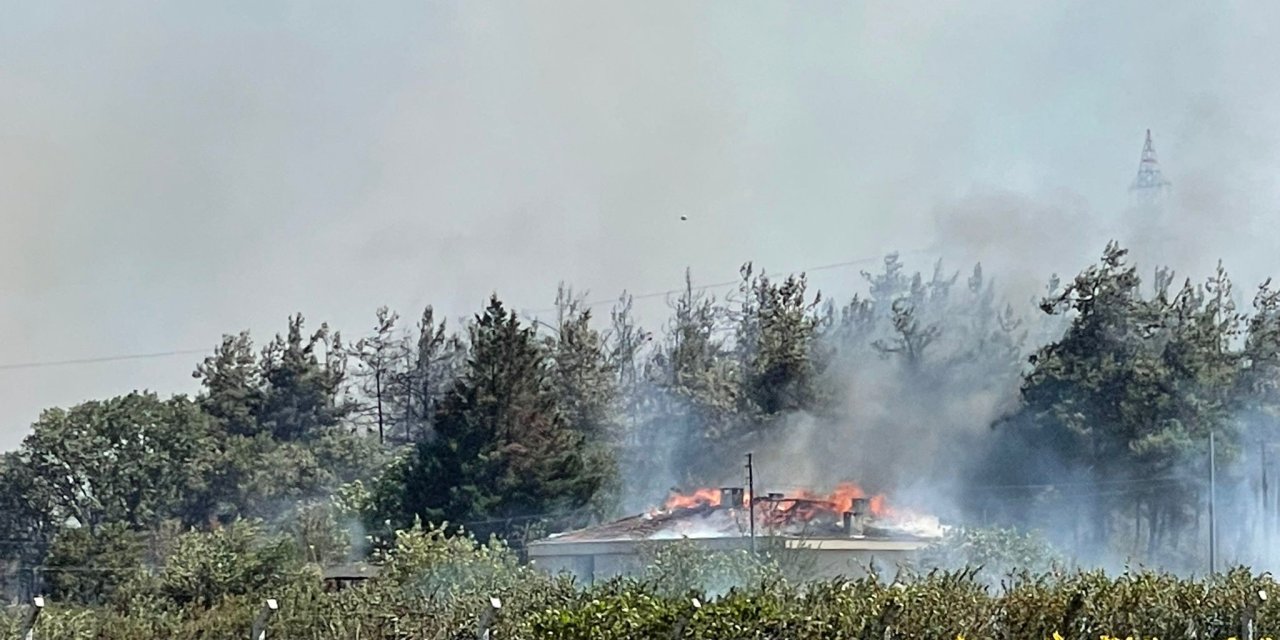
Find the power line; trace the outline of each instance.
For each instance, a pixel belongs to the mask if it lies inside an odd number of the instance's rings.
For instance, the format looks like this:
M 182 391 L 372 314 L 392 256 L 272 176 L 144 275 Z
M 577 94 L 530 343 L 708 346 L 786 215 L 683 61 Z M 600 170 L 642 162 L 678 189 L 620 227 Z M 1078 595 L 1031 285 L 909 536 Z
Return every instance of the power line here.
M 0 363 L 0 371 L 6 371 L 105 363 L 122 361 L 156 359 L 185 355 L 207 354 L 210 349 L 183 349 L 170 351 L 104 356 L 52 361 L 37 361 L 13 363 Z M 883 260 L 883 255 L 795 269 L 790 273 L 811 273 L 855 266 L 871 263 L 877 260 Z M 684 292 L 686 288 L 662 290 L 628 296 L 633 300 L 639 300 L 670 296 Z M 739 283 L 739 279 L 696 285 L 690 289 L 699 292 L 705 290 L 729 286 Z M 618 297 L 609 299 L 600 299 L 584 303 L 585 307 L 594 307 L 618 302 Z M 531 311 L 526 313 L 550 313 L 557 309 L 553 307 Z M 912 255 L 924 252 L 918 250 L 898 253 L 898 255 Z
M 627 296 L 630 300 L 641 300 L 669 296 L 683 293 L 687 290 L 697 292 L 734 285 L 740 283 L 742 279 L 734 279 L 724 281 L 679 288 L 649 292 Z M 873 263 L 878 260 L 883 260 L 885 256 L 876 256 L 855 259 L 839 262 L 789 270 L 788 273 L 810 273 L 863 265 Z M 620 301 L 618 297 L 608 299 L 599 299 L 583 303 L 582 306 L 589 308 L 607 304 L 615 304 Z M 525 312 L 534 314 L 555 312 L 557 308 L 551 307 Z M 899 255 L 912 255 L 924 253 L 921 249 L 904 252 L 895 252 Z
M 1093 480 L 1021 484 L 975 485 L 966 489 L 967 492 L 1028 489 L 1045 489 L 1100 486 L 1121 485 L 1148 485 L 1191 482 L 1195 479 L 1182 476 L 1166 476 L 1162 477 L 1110 480 Z M 773 488 L 796 490 L 813 490 L 812 486 L 789 484 L 769 484 Z M 821 489 L 814 492 L 821 495 Z
M 1163 477 L 1108 480 L 1091 480 L 1049 483 L 989 485 L 979 485 L 971 488 L 974 490 L 992 490 L 1013 489 L 1052 488 L 1082 486 L 1107 485 L 1140 485 L 1174 483 L 1191 481 L 1191 478 L 1180 476 L 1167 476 Z
M 0 371 L 53 367 L 135 360 L 166 358 L 175 356 L 208 353 L 209 349 L 188 349 L 171 351 L 131 354 L 126 354 L 55 361 L 40 361 L 17 363 L 0 364 Z

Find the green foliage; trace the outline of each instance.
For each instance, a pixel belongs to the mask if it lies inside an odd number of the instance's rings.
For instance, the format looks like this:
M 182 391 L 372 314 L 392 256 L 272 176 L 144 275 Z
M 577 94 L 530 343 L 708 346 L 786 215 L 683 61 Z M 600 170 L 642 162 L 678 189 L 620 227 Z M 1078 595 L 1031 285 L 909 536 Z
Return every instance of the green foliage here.
M 122 585 L 147 573 L 144 558 L 145 547 L 143 538 L 138 532 L 130 530 L 125 523 L 107 523 L 94 532 L 84 527 L 63 529 L 54 540 L 41 570 L 46 579 L 49 596 L 58 601 L 73 603 L 92 604 L 109 602 Z
M 452 532 L 443 524 L 424 527 L 416 521 L 411 528 L 397 531 L 391 548 L 375 554 L 374 558 L 383 568 L 383 579 L 433 598 L 453 598 L 465 593 L 475 597 L 504 590 L 523 580 L 538 579 L 532 568 L 520 564 L 518 557 L 502 543 L 492 539 L 486 543 L 478 543 L 464 531 Z
M 200 379 L 205 392 L 198 398 L 201 408 L 218 422 L 226 433 L 242 436 L 254 436 L 262 432 L 262 425 L 259 419 L 265 391 L 261 377 L 261 373 L 248 331 L 235 335 L 226 335 L 211 356 L 207 357 L 196 368 L 193 377 Z
M 286 441 L 303 439 L 319 433 L 337 424 L 352 408 L 341 395 L 345 377 L 346 355 L 339 334 L 330 332 L 326 324 L 307 338 L 303 333 L 304 318 L 299 314 L 290 318 L 286 336 L 279 335 L 263 349 L 260 364 L 265 385 L 258 421 L 278 439 Z
M 157 575 L 154 587 L 157 594 L 174 604 L 210 607 L 231 596 L 260 595 L 289 583 L 303 571 L 296 548 L 288 536 L 267 536 L 262 533 L 260 525 L 246 521 L 237 521 L 228 526 L 207 532 L 194 531 L 179 535 L 165 554 L 163 569 Z
M 791 276 L 780 282 L 771 281 L 765 274 L 754 274 L 752 264 L 742 268 L 743 281 L 739 291 L 742 300 L 736 338 L 737 348 L 744 372 L 744 398 L 751 404 L 751 409 L 769 416 L 797 410 L 815 409 L 818 405 L 817 377 L 822 367 L 814 350 L 820 322 L 816 310 L 821 302 L 820 293 L 811 300 L 807 292 L 807 279 L 803 276 Z
M 653 543 L 641 548 L 640 563 L 644 569 L 637 579 L 655 594 L 671 597 L 692 593 L 723 593 L 732 588 L 755 587 L 780 580 L 782 576 L 777 565 L 744 549 L 717 551 L 708 551 L 688 541 Z
M 1043 302 L 1045 312 L 1071 315 L 1071 324 L 1062 338 L 1041 348 L 1032 359 L 1033 369 L 1022 384 L 1023 407 L 1002 426 L 1000 444 L 1017 444 L 1022 448 L 998 450 L 999 459 L 1024 461 L 1005 469 L 1026 474 L 1000 481 L 1027 481 L 1042 474 L 1037 463 L 1074 469 L 1076 482 L 1133 483 L 1132 491 L 1104 493 L 1086 506 L 1093 542 L 1097 545 L 1110 538 L 1115 523 L 1111 516 L 1124 508 L 1135 514 L 1134 537 L 1150 555 L 1176 541 L 1194 538 L 1182 533 L 1195 523 L 1209 433 L 1218 435 L 1218 464 L 1226 468 L 1239 455 L 1239 423 L 1235 418 L 1247 397 L 1239 393 L 1241 375 L 1262 374 L 1246 383 L 1247 388 L 1265 389 L 1265 366 L 1254 370 L 1238 350 L 1243 317 L 1235 311 L 1231 284 L 1221 267 L 1200 287 L 1187 282 L 1177 292 L 1171 292 L 1172 273 L 1157 271 L 1152 295 L 1144 295 L 1136 268 L 1126 262 L 1126 251 L 1112 243 L 1099 261 Z M 1265 313 L 1251 322 L 1253 333 L 1244 344 L 1265 362 L 1267 327 Z M 1253 411 L 1266 412 L 1265 405 L 1254 402 Z M 1264 290 L 1259 305 L 1269 305 Z
M 1129 557 L 1163 562 L 1202 547 L 1200 508 L 1207 433 L 1217 434 L 1220 478 L 1239 483 L 1247 442 L 1275 438 L 1280 410 L 1280 295 L 1267 283 L 1259 288 L 1248 316 L 1234 308 L 1231 283 L 1221 267 L 1201 284 L 1177 285 L 1165 270 L 1146 286 L 1122 249 L 1112 244 L 1100 260 L 1043 301 L 1050 322 L 1066 329 L 1025 362 L 1019 314 L 1001 302 L 979 266 L 965 282 L 955 273 L 910 273 L 895 254 L 867 279 L 869 295 L 824 308 L 802 275 L 773 280 L 745 265 L 739 292 L 723 302 L 700 294 L 687 274 L 665 334 L 655 341 L 635 324 L 625 295 L 605 329 L 569 290 L 561 289 L 554 324 L 528 325 L 494 297 L 459 338 L 427 308 L 416 328 L 400 331 L 395 313 L 382 308 L 373 332 L 349 350 L 327 326 L 307 333 L 300 315 L 260 351 L 245 333 L 228 337 L 195 369 L 203 390 L 194 400 L 139 393 L 45 412 L 19 450 L 0 458 L 0 532 L 25 543 L 4 554 L 13 568 L 44 568 L 48 587 L 64 601 L 149 603 L 169 615 L 183 602 L 208 614 L 203 631 L 233 628 L 252 613 L 252 597 L 264 588 L 391 633 L 358 607 L 390 607 L 389 619 L 408 621 L 424 592 L 441 603 L 495 588 L 517 594 L 521 603 L 571 597 L 559 585 L 516 568 L 511 549 L 473 543 L 444 522 L 516 540 L 564 526 L 570 518 L 610 516 L 625 472 L 648 505 L 674 483 L 711 484 L 740 475 L 740 452 L 784 443 L 801 417 L 822 443 L 824 426 L 861 417 L 866 407 L 845 407 L 831 394 L 852 375 L 889 411 L 856 424 L 860 437 L 884 444 L 863 458 L 893 458 L 892 443 L 936 438 L 938 450 L 984 436 L 971 423 L 1021 387 L 1021 401 L 989 436 L 995 453 L 982 470 L 981 484 L 1035 484 L 1027 492 L 992 492 L 995 517 L 1058 518 L 1082 549 L 1122 546 Z M 780 611 L 767 634 L 809 629 L 787 611 L 798 602 L 824 610 L 812 587 L 788 591 L 780 575 L 794 576 L 782 550 L 765 550 L 767 561 L 731 554 L 683 555 L 679 544 L 652 556 L 642 587 L 620 589 L 634 611 L 660 609 L 634 627 L 680 621 L 689 590 L 734 591 L 694 615 L 717 633 L 746 633 L 748 611 Z M 992 574 L 1042 568 L 1050 555 L 1037 541 L 1009 531 L 969 531 L 933 549 L 931 563 L 958 571 L 891 589 L 871 582 L 833 588 L 832 597 L 848 608 L 905 606 L 898 621 L 912 616 L 903 598 L 945 592 L 989 612 L 969 583 L 988 585 Z M 390 576 L 356 595 L 327 599 L 300 571 L 302 561 L 333 562 L 361 555 L 358 523 L 376 533 Z M 846 468 L 851 447 L 834 441 L 827 451 L 806 452 L 814 468 Z M 850 619 L 831 609 L 825 629 L 879 633 L 892 623 Z M 447 626 L 473 623 L 478 610 L 472 601 L 430 618 Z M 1065 583 L 1020 577 L 1018 597 L 1038 598 Z M 224 566 L 243 552 L 270 579 L 238 574 Z M 956 475 L 951 465 L 898 465 L 913 476 Z M 244 518 L 260 518 L 269 534 L 233 532 Z M 195 531 L 170 540 L 158 531 L 171 520 Z M 121 562 L 139 571 L 56 572 L 60 568 L 109 569 Z M 1120 593 L 1085 575 L 1077 587 Z M 972 561 L 987 567 L 975 577 L 958 570 Z M 867 602 L 845 603 L 845 589 L 865 594 Z M 138 547 L 143 539 L 162 540 L 163 552 Z M 376 423 L 393 447 L 368 437 Z M 433 524 L 425 529 L 407 527 L 417 517 Z M 348 377 L 347 357 L 364 363 Z M 521 579 L 547 591 L 525 592 Z M 394 524 L 408 530 L 387 538 Z
M 358 519 L 347 515 L 336 502 L 328 500 L 307 500 L 294 506 L 281 518 L 282 532 L 291 536 L 295 545 L 307 562 L 325 565 L 339 564 L 351 557 L 355 548 L 352 542 L 363 543 L 356 535 L 364 531 Z
M 135 393 L 103 401 L 87 402 L 67 410 L 53 409 L 44 412 L 23 442 L 15 461 L 26 485 L 26 499 L 45 522 L 56 527 L 71 519 L 92 531 L 109 521 L 136 528 L 153 526 L 175 511 L 199 483 L 192 466 L 209 444 L 212 434 L 210 421 L 192 401 L 180 396 L 165 401 L 150 393 Z
M 55 600 L 36 628 L 40 638 L 197 638 L 242 636 L 265 596 L 277 598 L 281 609 L 269 628 L 274 636 L 340 640 L 355 637 L 394 637 L 408 639 L 473 637 L 492 597 L 503 605 L 492 622 L 494 637 L 605 640 L 640 638 L 791 638 L 797 640 L 837 638 L 1051 638 L 1055 632 L 1066 638 L 1133 637 L 1239 638 L 1244 620 L 1252 618 L 1259 638 L 1280 631 L 1280 607 L 1273 602 L 1278 586 L 1270 576 L 1237 569 L 1205 579 L 1186 579 L 1163 573 L 1131 572 L 1112 577 L 1096 572 L 1012 575 L 997 587 L 971 570 L 938 571 L 886 581 L 875 574 L 854 580 L 794 583 L 776 579 L 767 564 L 735 554 L 696 558 L 682 545 L 669 545 L 646 556 L 655 564 L 643 578 L 613 580 L 585 590 L 520 565 L 511 551 L 496 543 L 478 544 L 467 536 L 451 536 L 443 526 L 399 531 L 394 545 L 375 556 L 385 572 L 363 586 L 333 594 L 321 592 L 317 574 L 302 572 L 290 558 L 274 551 L 248 523 L 217 534 L 182 533 L 150 590 L 137 588 L 126 606 L 77 605 Z M 0 634 L 16 634 L 17 611 L 0 616 Z M 704 585 L 730 575 L 738 584 L 709 593 Z M 1013 539 L 1002 533 L 985 539 L 990 546 Z
M 400 462 L 392 472 L 397 481 L 381 485 L 396 494 L 379 500 L 381 504 L 400 508 L 392 517 L 402 523 L 418 515 L 431 522 L 485 520 L 564 512 L 584 506 L 604 481 L 602 469 L 590 467 L 585 434 L 573 428 L 556 396 L 546 347 L 537 339 L 533 328 L 524 325 L 495 298 L 469 329 L 470 354 L 459 379 L 437 413 L 434 439 L 418 445 L 416 454 Z M 501 531 L 507 528 L 499 524 L 490 530 Z
M 987 579 L 998 580 L 1015 573 L 1045 573 L 1065 565 L 1065 558 L 1042 536 L 1034 532 L 1025 532 L 1014 529 L 995 528 L 991 529 L 963 529 L 948 531 L 942 540 L 925 549 L 912 564 L 923 570 L 941 569 L 948 570 L 958 570 L 968 568 L 980 569 Z
M 1272 579 L 1239 571 L 1207 581 L 1181 580 L 1166 574 L 1134 573 L 1111 579 L 1096 573 L 1025 577 L 994 591 L 967 571 L 937 572 L 915 579 L 885 583 L 875 578 L 792 586 L 780 583 L 764 589 L 739 589 L 709 601 L 696 592 L 667 597 L 639 587 L 607 588 L 584 594 L 579 603 L 534 614 L 523 628 L 533 638 L 609 640 L 638 637 L 729 638 L 957 638 L 1051 638 L 1056 631 L 1066 638 L 1096 638 L 1101 636 L 1229 638 L 1240 634 L 1243 617 L 1253 607 L 1259 636 L 1275 633 L 1280 607 L 1258 601 L 1258 592 L 1275 590 Z

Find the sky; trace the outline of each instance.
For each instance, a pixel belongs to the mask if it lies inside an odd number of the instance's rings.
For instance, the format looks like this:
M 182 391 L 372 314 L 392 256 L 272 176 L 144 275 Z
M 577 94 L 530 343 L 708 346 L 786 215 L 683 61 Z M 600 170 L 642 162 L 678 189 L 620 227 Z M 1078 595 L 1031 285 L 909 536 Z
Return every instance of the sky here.
M 1199 279 L 1221 258 L 1245 294 L 1273 270 L 1280 157 L 1280 77 L 1269 70 L 1280 44 L 1268 31 L 1280 12 L 1274 3 L 999 2 L 397 2 L 24 2 L 0 1 L 0 395 L 0 449 L 15 448 L 41 409 L 133 391 L 192 392 L 198 354 L 48 367 L 9 366 L 130 354 L 211 349 L 223 334 L 247 329 L 264 341 L 295 311 L 354 336 L 373 326 L 373 310 L 385 304 L 412 318 L 428 303 L 452 318 L 467 317 L 494 291 L 518 310 L 550 306 L 561 280 L 594 299 L 677 288 L 687 267 L 695 282 L 724 282 L 748 259 L 773 273 L 879 257 L 891 250 L 913 251 L 911 266 L 928 269 L 934 256 L 960 267 L 979 259 L 1018 298 L 1031 295 L 1054 273 L 1073 274 L 1098 256 L 1108 237 L 1133 238 L 1147 264 L 1158 261 Z M 1148 127 L 1173 190 L 1160 241 L 1145 243 L 1124 206 Z M 853 266 L 813 272 L 814 283 L 841 296 L 855 290 L 861 277 Z M 661 318 L 661 297 L 640 302 L 643 317 Z

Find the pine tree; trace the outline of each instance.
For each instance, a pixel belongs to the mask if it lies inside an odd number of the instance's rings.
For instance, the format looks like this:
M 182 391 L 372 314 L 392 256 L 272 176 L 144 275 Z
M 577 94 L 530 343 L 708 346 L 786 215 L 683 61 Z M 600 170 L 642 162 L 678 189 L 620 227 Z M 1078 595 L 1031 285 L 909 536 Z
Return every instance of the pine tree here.
M 351 354 L 356 360 L 355 381 L 364 400 L 360 412 L 375 427 L 379 443 L 385 442 L 387 433 L 392 430 L 398 417 L 403 417 L 404 413 L 397 410 L 397 404 L 404 401 L 394 393 L 396 380 L 404 375 L 398 368 L 404 361 L 404 355 L 400 351 L 401 343 L 395 336 L 398 315 L 384 306 L 377 310 L 374 333 L 356 342 L 353 346 Z
M 206 413 L 216 419 L 226 433 L 248 436 L 256 435 L 263 430 L 260 418 L 264 397 L 264 384 L 251 339 L 247 331 L 236 335 L 226 335 L 212 356 L 205 358 L 192 375 L 201 381 L 203 392 L 199 398 L 199 404 Z
M 545 340 L 551 364 L 551 382 L 558 406 L 567 427 L 583 438 L 584 445 L 584 461 L 591 475 L 606 479 L 607 488 L 597 491 L 593 504 L 599 514 L 610 511 L 615 501 L 617 469 L 616 453 L 621 445 L 619 376 L 609 356 L 605 336 L 593 327 L 591 312 L 570 289 L 561 286 L 557 295 L 557 321 L 553 334 Z
M 331 334 L 326 324 L 308 338 L 303 337 L 304 318 L 299 314 L 290 318 L 286 336 L 278 336 L 263 349 L 260 362 L 261 374 L 266 383 L 261 422 L 279 440 L 297 440 L 313 436 L 336 424 L 352 410 L 344 394 L 346 356 L 339 334 Z
M 771 281 L 765 274 L 754 275 L 753 266 L 749 263 L 742 268 L 741 301 L 735 344 L 742 372 L 744 409 L 749 414 L 757 414 L 756 421 L 766 421 L 788 412 L 819 409 L 818 377 L 824 365 L 825 357 L 817 351 L 817 335 L 821 318 L 816 312 L 821 302 L 821 293 L 809 299 L 805 275 L 791 276 L 780 282 Z
M 1148 551 L 1154 550 L 1166 535 L 1175 538 L 1194 516 L 1209 431 L 1218 433 L 1220 462 L 1229 462 L 1236 450 L 1232 417 L 1239 357 L 1231 350 L 1242 320 L 1231 301 L 1230 282 L 1221 268 L 1202 287 L 1186 282 L 1176 293 L 1170 294 L 1171 273 L 1157 270 L 1154 296 L 1144 299 L 1136 269 L 1125 261 L 1126 251 L 1111 243 L 1099 264 L 1088 268 L 1042 305 L 1047 312 L 1075 314 L 1066 335 L 1038 351 L 1023 385 L 1023 408 L 1004 427 L 1013 431 L 1002 436 L 1026 447 L 1016 460 L 1025 464 L 1047 459 L 1083 472 L 1076 480 L 1104 483 L 1149 481 L 1158 478 L 1163 484 L 1138 485 L 1121 495 L 1103 494 L 1088 503 L 1094 540 L 1101 543 L 1111 535 L 1115 515 L 1125 509 L 1132 513 L 1135 549 L 1145 520 Z
M 636 448 L 650 465 L 665 460 L 669 469 L 647 468 L 647 477 L 653 479 L 671 479 L 680 484 L 705 484 L 714 473 L 709 464 L 716 456 L 717 445 L 733 435 L 740 423 L 741 383 L 739 362 L 725 339 L 724 312 L 714 300 L 695 291 L 687 272 L 685 290 L 671 304 L 673 313 L 663 343 L 656 348 L 647 367 L 648 388 L 650 409 L 637 429 Z
M 403 417 L 404 439 L 407 443 L 427 440 L 432 434 L 439 403 L 455 379 L 461 361 L 465 354 L 465 346 L 459 336 L 448 332 L 446 320 L 436 321 L 434 309 L 427 305 L 418 323 L 416 338 L 407 339 L 401 350 L 407 356 L 402 374 L 394 380 Z
M 419 445 L 415 456 L 399 472 L 403 492 L 398 501 L 405 518 L 418 514 L 428 521 L 465 522 L 563 513 L 585 505 L 604 479 L 586 465 L 586 438 L 569 426 L 557 402 L 546 351 L 532 327 L 523 326 L 513 312 L 509 312 L 495 296 L 469 329 L 469 355 L 460 376 L 438 410 L 433 439 Z
M 1274 289 L 1269 278 L 1258 288 L 1253 301 L 1253 313 L 1248 320 L 1245 340 L 1243 346 L 1236 392 L 1241 404 L 1241 418 L 1247 428 L 1258 438 L 1270 442 L 1280 439 L 1280 290 Z

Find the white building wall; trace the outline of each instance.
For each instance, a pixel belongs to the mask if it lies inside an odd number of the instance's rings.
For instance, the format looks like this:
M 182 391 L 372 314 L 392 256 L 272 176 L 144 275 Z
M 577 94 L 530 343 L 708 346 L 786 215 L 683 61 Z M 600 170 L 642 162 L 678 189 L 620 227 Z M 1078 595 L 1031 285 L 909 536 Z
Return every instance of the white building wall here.
M 857 578 L 866 575 L 867 569 L 873 567 L 880 572 L 892 575 L 897 566 L 909 560 L 926 543 L 915 541 L 843 540 L 787 541 L 788 553 L 793 554 L 791 561 L 809 577 L 820 579 L 843 577 Z M 622 575 L 634 575 L 642 571 L 636 542 L 606 542 L 559 543 L 543 541 L 529 547 L 530 564 L 552 574 L 569 573 L 584 585 Z M 708 548 L 729 548 L 721 540 L 709 541 Z M 736 541 L 731 547 L 741 547 Z

